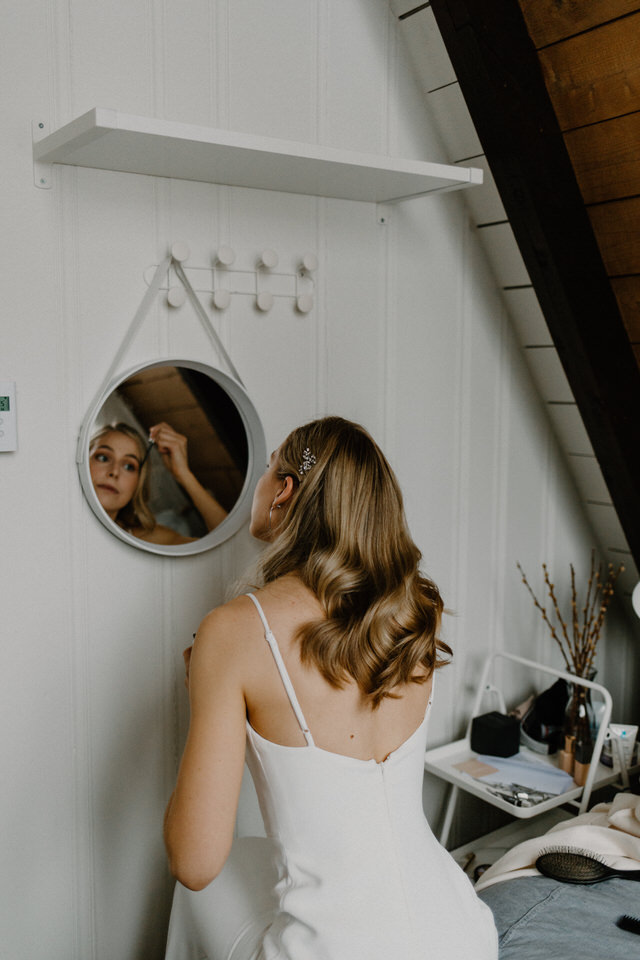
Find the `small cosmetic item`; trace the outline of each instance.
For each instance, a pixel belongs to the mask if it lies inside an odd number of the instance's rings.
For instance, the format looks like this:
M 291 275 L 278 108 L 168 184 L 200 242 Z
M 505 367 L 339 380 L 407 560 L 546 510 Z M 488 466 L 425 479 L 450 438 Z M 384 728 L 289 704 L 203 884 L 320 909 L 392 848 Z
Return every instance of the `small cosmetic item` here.
M 515 783 L 492 783 L 485 784 L 488 792 L 517 807 L 530 807 L 549 799 L 556 795 L 546 792 L 532 789 L 528 787 Z M 475 778 L 482 782 L 481 778 Z
M 559 766 L 561 770 L 570 774 L 573 774 L 574 770 L 574 759 L 575 737 L 570 735 L 565 735 L 564 742 L 564 749 L 559 750 Z
M 146 451 L 142 460 L 140 463 L 140 467 L 142 467 L 146 461 L 153 446 L 154 446 L 155 442 L 153 439 L 149 439 L 148 445 L 147 446 Z
M 614 770 L 621 767 L 620 756 L 625 769 L 632 765 L 634 746 L 638 731 L 638 727 L 634 725 L 626 725 L 611 723 L 608 728 L 608 736 L 612 742 L 612 748 L 613 764 Z
M 578 786 L 584 786 L 588 775 L 593 752 L 593 744 L 589 741 L 587 742 L 576 742 L 574 754 L 574 769 L 573 773 L 574 781 Z

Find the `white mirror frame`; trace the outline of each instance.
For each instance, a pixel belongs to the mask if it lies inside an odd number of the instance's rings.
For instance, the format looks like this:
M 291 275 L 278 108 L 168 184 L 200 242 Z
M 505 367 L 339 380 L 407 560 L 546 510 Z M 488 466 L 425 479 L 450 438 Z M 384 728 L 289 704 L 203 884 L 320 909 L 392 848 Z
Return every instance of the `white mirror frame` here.
M 267 458 L 264 431 L 256 410 L 244 388 L 238 381 L 215 367 L 197 361 L 172 358 L 165 358 L 139 364 L 114 378 L 95 400 L 85 416 L 79 434 L 76 457 L 80 481 L 84 495 L 93 512 L 111 533 L 129 545 L 145 551 L 166 556 L 188 556 L 204 552 L 224 542 L 237 532 L 249 517 L 254 489 L 260 476 L 264 471 Z M 189 543 L 173 545 L 156 544 L 135 537 L 113 522 L 100 504 L 92 484 L 89 467 L 89 444 L 96 418 L 105 402 L 115 389 L 135 374 L 159 366 L 185 367 L 207 375 L 226 392 L 235 405 L 246 431 L 248 450 L 247 470 L 243 487 L 234 506 L 226 518 L 216 527 L 198 540 Z
M 635 613 L 640 619 L 640 582 L 638 582 L 634 588 L 632 595 L 632 605 Z

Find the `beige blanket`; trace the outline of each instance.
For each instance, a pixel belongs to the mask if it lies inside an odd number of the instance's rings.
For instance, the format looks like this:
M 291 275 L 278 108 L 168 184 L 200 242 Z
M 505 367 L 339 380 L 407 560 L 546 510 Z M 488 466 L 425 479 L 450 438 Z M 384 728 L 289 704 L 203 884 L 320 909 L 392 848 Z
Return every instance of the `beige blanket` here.
M 544 835 L 524 841 L 506 853 L 482 875 L 474 888 L 479 891 L 493 884 L 516 877 L 541 875 L 535 867 L 535 861 L 543 850 L 558 847 L 567 847 L 595 853 L 606 864 L 617 869 L 638 869 L 640 862 L 640 796 L 627 793 L 618 794 L 612 803 L 596 805 L 591 811 L 555 825 Z

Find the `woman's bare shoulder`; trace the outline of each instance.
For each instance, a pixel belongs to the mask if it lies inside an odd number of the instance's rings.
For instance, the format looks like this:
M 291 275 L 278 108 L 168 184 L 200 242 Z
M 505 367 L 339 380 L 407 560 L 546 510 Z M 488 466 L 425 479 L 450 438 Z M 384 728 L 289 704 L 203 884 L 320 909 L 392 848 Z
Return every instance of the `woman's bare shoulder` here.
M 263 647 L 264 628 L 255 605 L 248 595 L 244 594 L 212 610 L 203 618 L 196 635 L 196 644 L 202 648 L 206 646 L 221 652 L 226 649 L 237 659 L 255 655 L 257 646 Z M 295 578 L 285 577 L 251 591 L 257 600 L 270 627 L 281 640 L 295 633 L 300 624 L 321 615 L 319 604 L 313 593 Z
M 242 635 L 259 625 L 254 605 L 247 595 L 241 595 L 213 609 L 202 619 L 195 638 L 222 642 L 226 637 Z
M 195 668 L 201 676 L 207 676 L 212 683 L 217 683 L 223 677 L 229 678 L 235 676 L 242 682 L 252 660 L 256 658 L 261 630 L 260 623 L 252 618 L 251 603 L 248 598 L 239 597 L 210 611 L 205 616 L 198 627 L 189 656 L 191 668 Z

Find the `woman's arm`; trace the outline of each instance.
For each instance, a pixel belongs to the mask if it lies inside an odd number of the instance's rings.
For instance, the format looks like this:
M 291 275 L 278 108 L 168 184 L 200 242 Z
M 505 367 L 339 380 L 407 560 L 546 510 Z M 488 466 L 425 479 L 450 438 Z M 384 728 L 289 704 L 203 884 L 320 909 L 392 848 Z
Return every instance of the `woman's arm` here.
M 203 889 L 217 876 L 224 864 L 231 848 L 244 763 L 246 706 L 241 678 L 242 664 L 237 637 L 237 622 L 232 604 L 215 610 L 205 618 L 196 635 L 189 664 L 190 726 L 175 789 L 165 813 L 164 836 L 172 874 L 184 885 L 193 890 Z
M 166 467 L 183 488 L 202 517 L 208 531 L 212 530 L 226 518 L 227 512 L 217 500 L 203 487 L 189 468 L 187 452 L 187 438 L 173 429 L 169 424 L 162 422 L 151 427 L 150 436 L 154 441 Z

